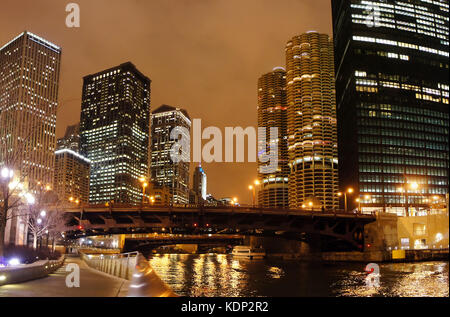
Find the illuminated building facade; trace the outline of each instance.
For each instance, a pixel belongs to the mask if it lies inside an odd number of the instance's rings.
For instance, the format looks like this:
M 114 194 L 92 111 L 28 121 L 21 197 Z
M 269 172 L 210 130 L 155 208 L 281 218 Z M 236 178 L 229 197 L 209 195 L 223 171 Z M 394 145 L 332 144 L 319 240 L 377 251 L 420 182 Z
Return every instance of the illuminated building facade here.
M 390 1 L 340 1 L 332 1 L 335 46 L 336 80 L 339 141 L 340 188 L 355 187 L 355 198 L 360 198 L 362 211 L 383 211 L 404 215 L 408 205 L 409 214 L 415 214 L 422 209 L 428 209 L 431 197 L 437 195 L 443 199 L 448 191 L 449 149 L 449 1 L 428 0 Z M 354 207 L 358 207 L 351 198 Z
M 194 171 L 193 178 L 193 193 L 194 191 L 196 198 L 197 196 L 197 201 L 203 200 L 204 202 L 207 198 L 207 177 L 206 173 L 202 167 L 201 166 L 197 166 Z
M 310 208 L 330 210 L 338 208 L 338 163 L 337 136 L 333 44 L 328 35 L 312 31 L 293 38 L 286 45 L 286 72 L 288 110 L 288 146 L 289 164 L 291 171 L 289 178 L 289 204 L 291 208 Z
M 286 73 L 284 69 L 280 67 L 276 67 L 270 72 L 260 77 L 258 81 L 258 127 L 266 128 L 266 134 L 269 135 L 269 129 L 273 127 L 278 128 L 278 166 L 275 173 L 268 174 L 258 173 L 259 181 L 258 204 L 264 208 L 275 207 L 279 208 L 288 207 L 288 180 L 289 172 L 287 144 L 287 105 L 286 82 Z M 259 161 L 259 166 L 266 164 Z
M 29 188 L 34 188 L 37 182 L 44 184 L 52 184 L 53 178 L 54 155 L 56 144 L 56 115 L 58 103 L 58 91 L 60 71 L 61 48 L 38 36 L 29 32 L 25 31 L 0 48 L 0 165 L 5 164 L 21 172 L 22 177 L 26 177 L 29 183 Z
M 190 167 L 189 158 L 185 152 L 180 162 L 173 162 L 170 153 L 175 141 L 170 138 L 172 130 L 176 127 L 186 128 L 184 138 L 190 138 L 191 121 L 186 110 L 167 105 L 163 105 L 152 112 L 151 119 L 151 150 L 151 180 L 155 182 L 159 185 L 168 187 L 171 191 L 173 204 L 189 204 L 189 180 L 190 176 L 189 171 Z
M 55 152 L 55 168 L 53 189 L 56 193 L 61 201 L 66 202 L 72 202 L 76 204 L 81 203 L 89 203 L 89 189 L 90 167 L 90 161 L 79 154 L 70 149 L 60 149 Z
M 80 140 L 79 131 L 79 122 L 78 124 L 72 125 L 67 127 L 66 130 L 64 137 L 57 140 L 57 150 L 64 149 L 69 149 L 73 151 L 78 153 L 79 151 L 79 144 Z
M 137 70 L 133 64 L 129 62 L 104 71 L 84 77 L 80 126 L 80 146 L 81 154 L 92 162 L 90 174 L 90 203 L 105 203 L 110 201 L 125 203 L 140 203 L 142 199 L 142 191 L 139 179 L 148 175 L 148 155 L 150 112 L 150 79 Z

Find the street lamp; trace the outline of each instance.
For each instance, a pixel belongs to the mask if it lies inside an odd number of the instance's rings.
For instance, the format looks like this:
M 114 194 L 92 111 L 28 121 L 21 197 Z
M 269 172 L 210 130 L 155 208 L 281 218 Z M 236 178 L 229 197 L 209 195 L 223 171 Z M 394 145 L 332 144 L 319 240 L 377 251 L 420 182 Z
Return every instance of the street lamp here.
M 351 187 L 347 189 L 344 193 L 340 192 L 337 193 L 338 197 L 342 197 L 340 196 L 344 195 L 345 203 L 345 212 L 347 212 L 347 193 L 350 194 L 351 194 L 355 191 Z
M 14 171 L 13 170 L 6 167 L 5 167 L 1 170 L 1 174 L 2 178 L 7 179 L 12 179 L 14 175 Z
M 33 195 L 29 193 L 26 193 L 25 196 L 25 198 L 27 202 L 29 205 L 33 205 L 35 203 L 35 199 Z
M 251 190 L 253 194 L 252 198 L 253 202 L 253 207 L 257 206 L 256 205 L 256 192 L 257 188 L 255 188 L 261 184 L 259 180 L 255 180 L 253 183 L 253 185 L 249 185 L 249 190 Z
M 361 199 L 360 198 L 356 198 L 355 201 L 357 204 L 358 202 L 358 210 L 360 214 L 361 212 Z
M 148 185 L 148 184 L 145 177 L 142 177 L 138 180 L 142 183 L 143 193 L 142 200 L 142 204 L 144 204 L 145 196 L 145 192 L 146 188 Z
M 249 190 L 253 191 L 252 192 L 252 204 L 254 208 L 255 206 L 255 198 L 256 194 L 255 190 L 255 186 L 251 185 L 248 186 Z
M 406 185 L 406 184 L 404 185 L 406 186 L 399 187 L 397 190 L 402 193 L 404 194 L 405 202 L 405 216 L 408 217 L 409 215 L 409 208 L 408 189 Z M 416 190 L 419 188 L 419 184 L 416 182 L 414 182 L 409 184 L 409 188 L 412 190 Z M 406 180 L 404 181 L 406 182 Z

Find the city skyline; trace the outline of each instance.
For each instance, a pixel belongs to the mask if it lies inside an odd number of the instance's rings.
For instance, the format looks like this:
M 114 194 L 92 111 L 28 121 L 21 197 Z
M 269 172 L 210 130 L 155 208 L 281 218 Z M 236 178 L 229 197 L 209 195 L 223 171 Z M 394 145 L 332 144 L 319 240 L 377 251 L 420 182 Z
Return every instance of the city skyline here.
M 192 118 L 201 118 L 206 126 L 243 126 L 257 126 L 257 96 L 255 87 L 260 76 L 285 63 L 283 47 L 288 39 L 295 35 L 311 30 L 331 34 L 331 5 L 328 0 L 308 2 L 296 1 L 245 1 L 219 1 L 204 3 L 200 6 L 190 6 L 183 2 L 174 6 L 152 1 L 133 5 L 127 5 L 127 13 L 121 10 L 120 2 L 113 1 L 92 3 L 88 1 L 78 1 L 81 8 L 81 28 L 71 30 L 64 25 L 64 4 L 56 6 L 50 1 L 25 1 L 31 10 L 24 12 L 19 4 L 7 0 L 2 2 L 2 11 L 0 15 L 0 43 L 6 43 L 26 28 L 55 43 L 63 48 L 62 66 L 57 124 L 57 137 L 62 137 L 67 126 L 78 123 L 81 106 L 82 77 L 114 66 L 127 61 L 133 62 L 141 71 L 152 79 L 152 109 L 164 104 L 178 105 L 187 109 Z M 247 185 L 257 178 L 257 163 L 202 163 L 209 177 L 208 191 L 217 197 L 229 197 L 238 196 L 240 202 L 251 203 L 252 198 Z M 115 24 L 114 19 L 119 19 L 132 25 L 139 25 L 138 31 L 133 30 L 134 36 L 129 36 L 130 32 L 121 30 L 120 24 Z M 45 24 L 31 12 L 38 7 L 50 17 Z M 298 20 L 296 12 L 303 12 L 304 18 Z M 149 15 L 142 19 L 135 19 L 134 15 Z M 236 4 L 241 10 L 235 12 Z M 210 114 L 203 110 L 210 109 Z
M 449 44 L 450 0 L 101 0 L 64 3 L 54 0 L 2 0 L 0 19 L 0 297 L 141 297 L 152 298 L 151 310 L 162 303 L 165 312 L 277 312 L 282 305 L 298 312 L 301 299 L 353 297 L 393 298 L 449 296 Z M 289 300 L 277 305 L 281 297 Z

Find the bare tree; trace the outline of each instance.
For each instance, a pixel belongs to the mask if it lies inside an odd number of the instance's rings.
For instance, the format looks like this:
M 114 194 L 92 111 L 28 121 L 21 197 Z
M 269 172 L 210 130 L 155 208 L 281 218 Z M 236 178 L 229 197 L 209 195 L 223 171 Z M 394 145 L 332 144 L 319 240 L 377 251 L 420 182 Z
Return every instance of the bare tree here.
M 11 115 L 11 111 L 3 111 L 0 108 L 0 263 L 4 258 L 5 234 L 7 221 L 12 218 L 18 216 L 13 211 L 29 202 L 32 196 L 24 191 L 28 186 L 28 191 L 32 191 L 35 184 L 28 182 L 28 177 L 32 168 L 28 165 L 24 165 L 24 161 L 28 161 L 31 156 L 33 146 L 35 142 L 36 136 L 43 127 L 43 121 L 39 120 L 28 130 L 28 134 L 16 139 L 12 139 L 11 127 L 17 124 L 13 115 Z
M 33 248 L 36 250 L 38 239 L 46 235 L 48 237 L 52 236 L 53 240 L 57 237 L 64 231 L 65 223 L 64 213 L 60 209 L 60 201 L 56 193 L 47 187 L 41 185 L 36 194 L 36 202 L 20 209 L 22 210 L 16 215 L 26 222 L 29 231 L 33 236 Z

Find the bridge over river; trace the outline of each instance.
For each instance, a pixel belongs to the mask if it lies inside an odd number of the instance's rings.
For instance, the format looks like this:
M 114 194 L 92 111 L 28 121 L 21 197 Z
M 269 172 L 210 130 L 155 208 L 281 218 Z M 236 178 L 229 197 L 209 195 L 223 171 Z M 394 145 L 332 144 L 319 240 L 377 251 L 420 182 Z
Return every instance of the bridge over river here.
M 290 239 L 306 240 L 317 239 L 324 239 L 331 243 L 344 244 L 354 249 L 362 250 L 364 246 L 364 226 L 376 220 L 376 216 L 372 214 L 361 214 L 338 211 L 270 209 L 247 207 L 221 207 L 181 206 L 123 205 L 113 204 L 109 206 L 97 205 L 74 208 L 69 207 L 64 209 L 68 219 L 66 230 L 70 238 L 116 234 L 134 234 L 168 230 L 173 233 L 202 234 L 216 233 L 221 232 L 231 234 L 260 235 L 278 235 Z

